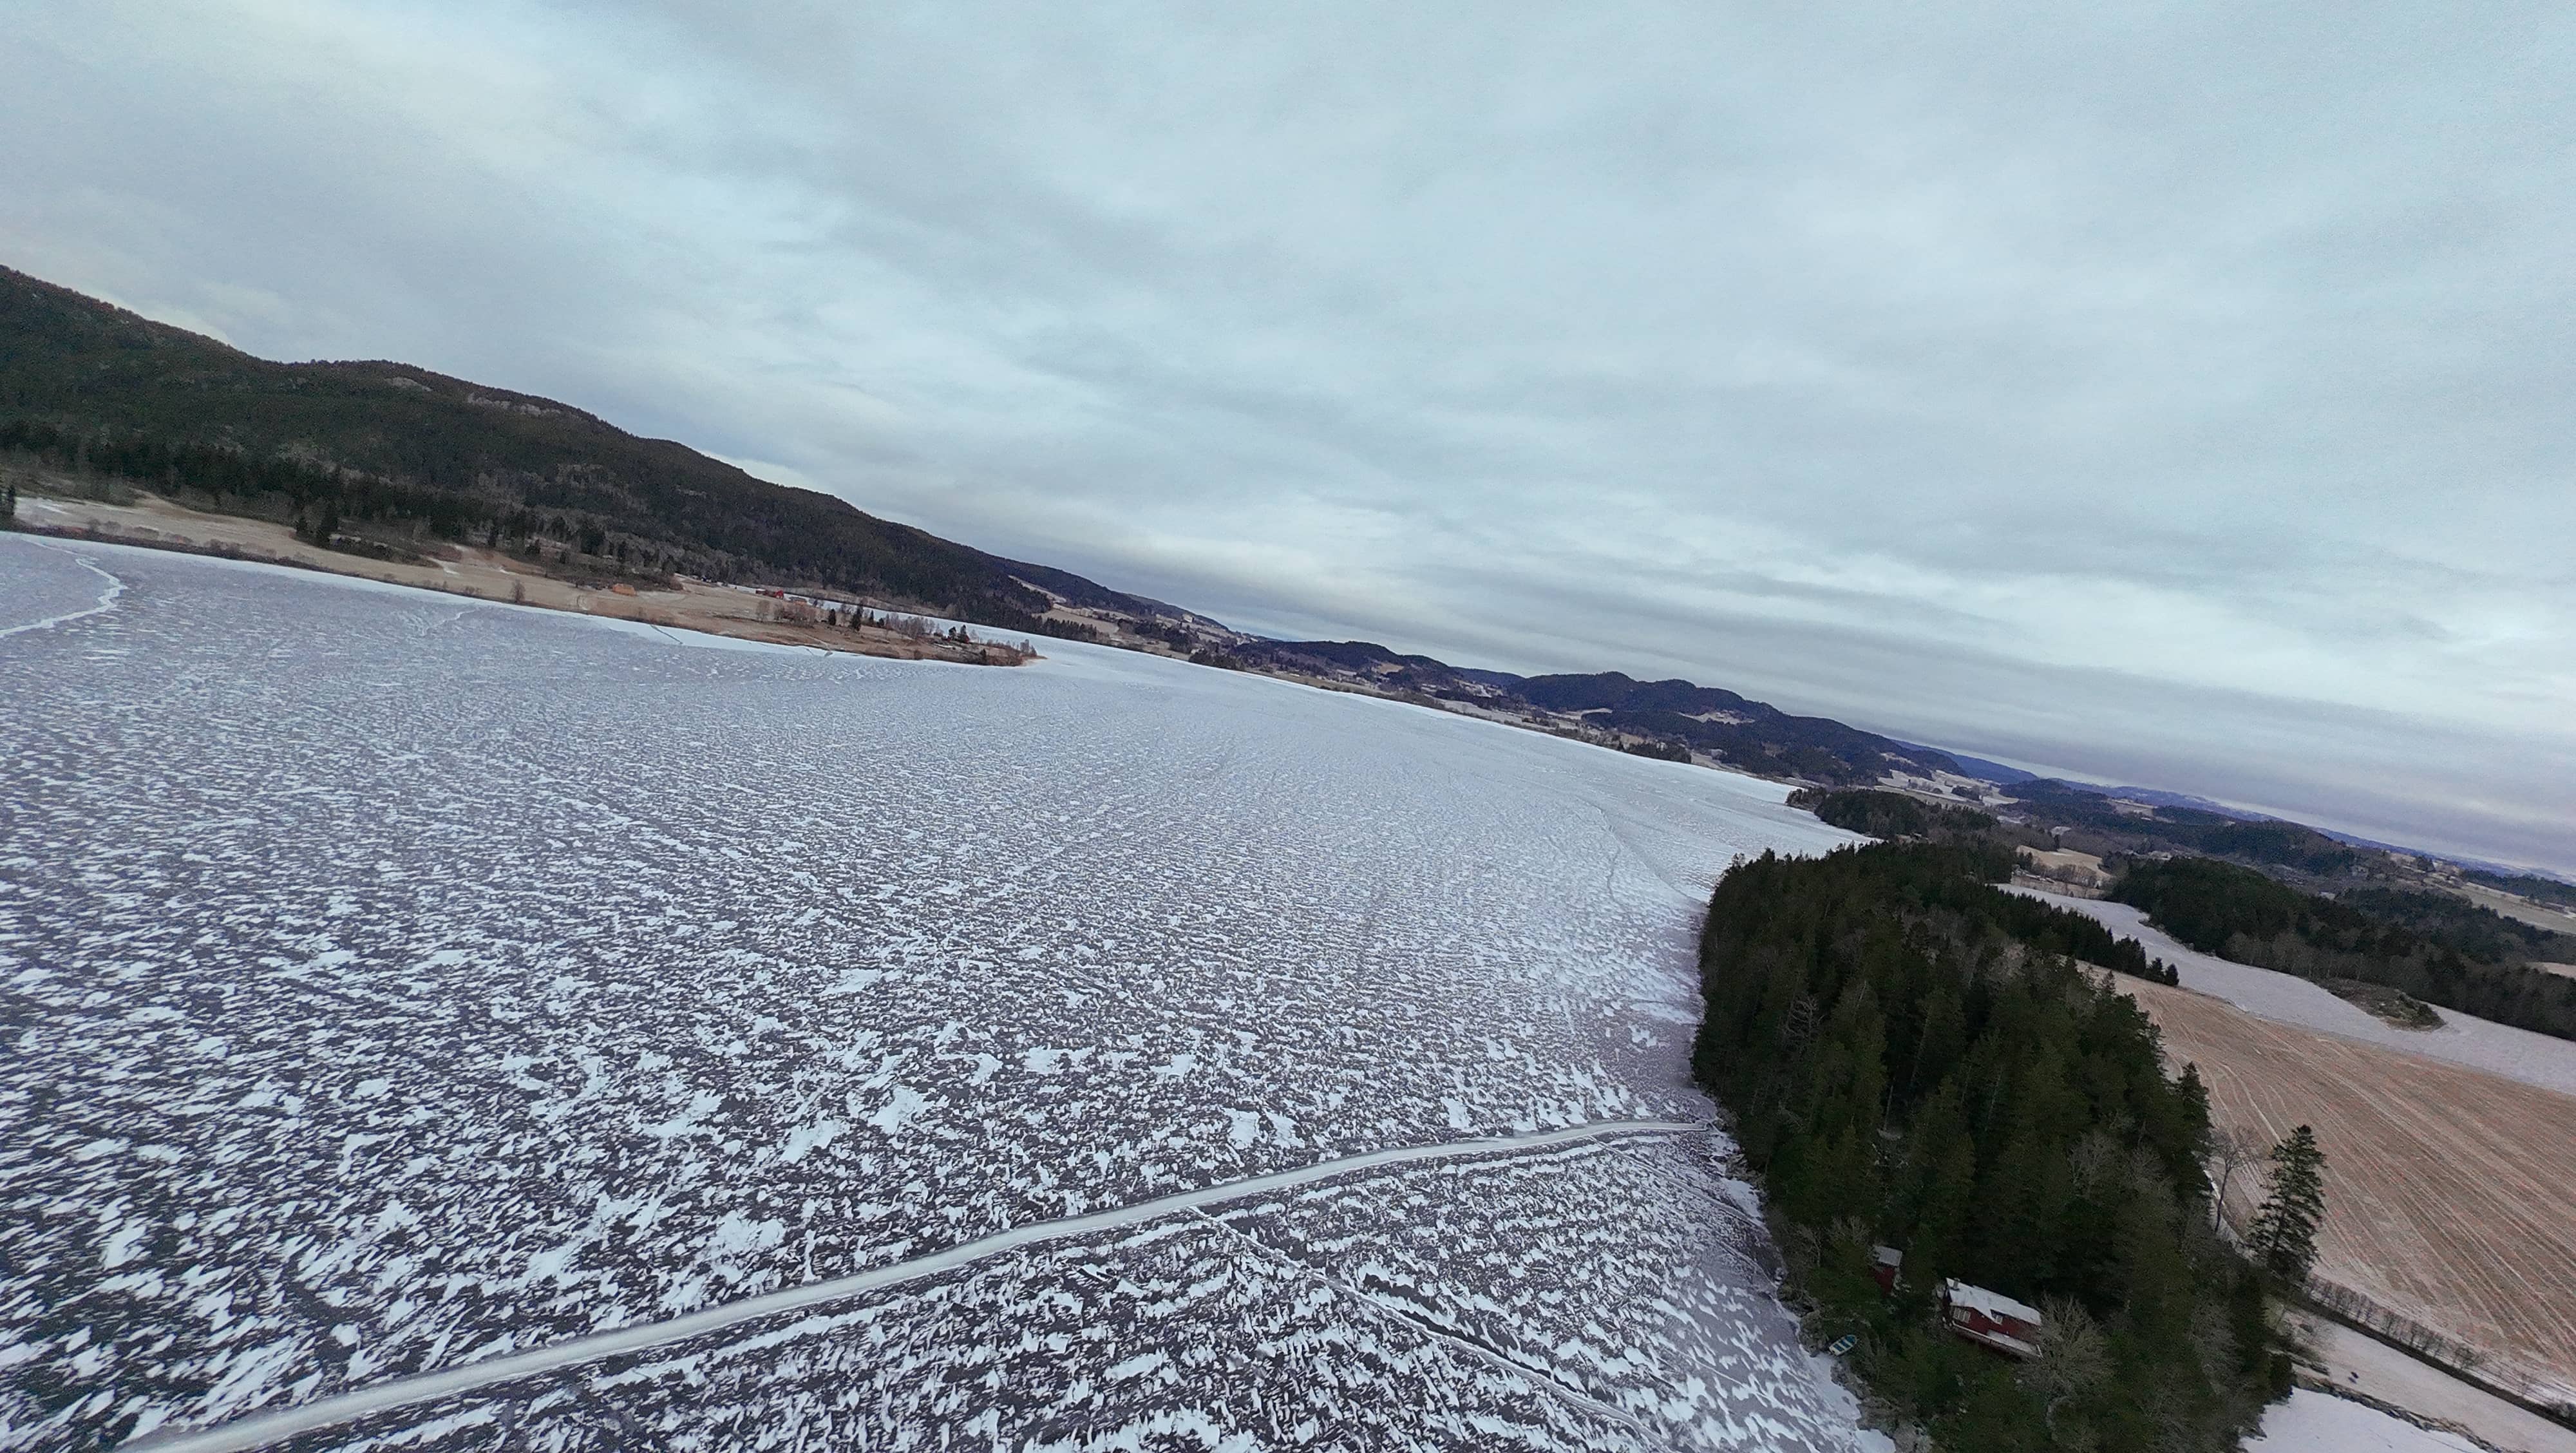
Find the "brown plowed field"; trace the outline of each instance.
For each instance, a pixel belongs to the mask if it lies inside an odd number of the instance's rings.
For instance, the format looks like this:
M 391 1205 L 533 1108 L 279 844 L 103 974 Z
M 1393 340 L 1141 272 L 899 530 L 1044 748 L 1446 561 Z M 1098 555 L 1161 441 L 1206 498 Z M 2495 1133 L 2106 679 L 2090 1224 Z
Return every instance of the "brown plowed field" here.
M 2576 1099 L 2401 1051 L 2262 1020 L 2214 997 L 2120 977 L 2116 985 L 2134 996 L 2159 1025 L 2172 1060 L 2196 1062 L 2211 1089 L 2213 1121 L 2276 1140 L 2300 1122 L 2312 1125 L 2328 1158 L 2327 1212 L 2317 1272 L 2504 1361 L 2576 1386 Z M 2259 1168 L 2237 1174 L 2229 1196 L 2231 1219 L 2243 1226 L 2259 1194 Z

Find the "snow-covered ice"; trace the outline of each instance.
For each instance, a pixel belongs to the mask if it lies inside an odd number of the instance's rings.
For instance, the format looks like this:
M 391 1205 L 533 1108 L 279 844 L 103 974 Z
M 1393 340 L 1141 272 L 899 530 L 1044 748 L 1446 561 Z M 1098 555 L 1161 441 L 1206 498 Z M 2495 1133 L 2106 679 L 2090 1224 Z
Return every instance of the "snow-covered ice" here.
M 593 621 L 163 554 L 0 538 L 0 628 L 100 609 L 0 640 L 0 1444 L 55 1448 L 250 1412 L 919 1257 L 997 1231 L 1371 1151 L 1625 1118 L 1704 1116 L 1683 1075 L 1695 1005 L 1688 944 L 1705 891 L 1734 853 L 1845 842 L 1759 783 L 1372 700 L 1074 645 L 1017 671 L 683 646 Z M 878 1295 L 311 1435 L 295 1448 L 798 1444 L 807 1440 L 1029 1447 L 1844 1447 L 1856 1436 L 1769 1293 L 1758 1229 L 1703 1143 L 1646 1138 L 1509 1158 L 1406 1166 L 987 1260 Z

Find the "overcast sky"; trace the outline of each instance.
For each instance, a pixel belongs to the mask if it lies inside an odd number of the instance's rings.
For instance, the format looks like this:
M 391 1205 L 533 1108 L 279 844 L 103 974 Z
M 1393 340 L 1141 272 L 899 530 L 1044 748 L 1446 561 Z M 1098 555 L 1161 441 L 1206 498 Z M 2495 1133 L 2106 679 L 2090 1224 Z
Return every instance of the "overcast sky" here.
M 987 549 L 1062 566 L 1272 634 L 1358 636 L 1472 665 L 1684 675 L 1920 741 L 2227 799 L 2433 848 L 2576 870 L 2576 12 L 2562 5 L 1833 9 L 1777 5 L 1133 6 L 48 4 L 0 0 L 0 260 L 276 358 L 385 357 L 560 399 Z

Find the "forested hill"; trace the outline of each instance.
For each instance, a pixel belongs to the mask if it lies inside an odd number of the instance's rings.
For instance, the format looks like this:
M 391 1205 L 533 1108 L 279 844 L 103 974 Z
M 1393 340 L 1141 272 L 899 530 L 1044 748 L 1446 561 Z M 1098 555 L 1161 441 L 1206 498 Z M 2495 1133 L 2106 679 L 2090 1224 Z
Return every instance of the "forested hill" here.
M 1526 677 L 1504 672 L 1456 667 L 1428 656 L 1403 654 L 1372 642 L 1239 639 L 1222 646 L 1227 657 L 1256 669 L 1327 679 L 1388 693 L 1409 693 L 1441 702 L 1506 713 L 1536 713 L 1556 727 L 1575 724 L 1631 742 L 1668 746 L 1677 759 L 1696 750 L 1746 772 L 1835 784 L 1874 784 L 1890 772 L 1957 772 L 1960 766 L 1946 754 L 1864 731 L 1827 718 L 1797 716 L 1737 693 L 1678 679 L 1642 682 L 1618 672 Z
M 464 542 L 506 544 L 535 535 L 583 543 L 585 553 L 718 578 L 872 591 L 992 624 L 1027 629 L 1049 601 L 1016 577 L 1042 572 L 1055 590 L 1149 616 L 1171 610 L 1067 574 L 1018 564 L 862 512 L 833 496 L 771 484 L 672 441 L 639 438 L 573 406 L 387 362 L 276 363 L 0 267 L 0 450 L 31 453 L 61 468 L 87 467 L 215 509 L 286 517 L 308 507 Z
M 2130 865 L 2110 896 L 2143 909 L 2155 924 L 2196 950 L 2321 981 L 2354 980 L 2393 988 L 2414 998 L 2538 1033 L 2576 1039 L 2576 981 L 2529 965 L 2534 956 L 2568 954 L 2576 939 L 2513 921 L 2446 895 L 2375 885 L 2349 888 L 2336 898 L 2304 893 L 2246 867 L 2209 859 L 2179 857 Z
M 2311 979 L 2366 1006 L 2388 1006 L 2387 995 L 2354 991 L 2364 985 L 2547 1035 L 2576 1039 L 2576 981 L 2534 964 L 2576 962 L 2576 936 L 2508 918 L 2456 895 L 2385 877 L 2344 877 L 2328 892 L 2311 892 L 2276 877 L 2320 843 L 2341 848 L 2299 824 L 2210 817 L 2205 837 L 2167 839 L 2253 857 L 2270 870 L 2187 852 L 2123 849 L 2101 858 L 2113 899 L 2144 909 L 2153 923 L 2193 949 Z M 1792 794 L 1788 802 L 1851 832 L 2001 854 L 2008 865 L 2025 852 L 2080 841 L 2088 849 L 2102 845 L 2057 826 L 1923 801 L 1887 790 L 1805 790 Z M 2082 945 L 2052 944 L 2050 949 L 2136 973 L 2136 967 L 2093 956 Z M 2158 823 L 2140 831 L 2196 832 L 2198 825 Z M 2389 865 L 2346 858 L 2343 865 L 2388 874 Z
M 2134 1000 L 2079 968 L 2076 956 L 2133 968 L 2144 958 L 2134 940 L 2107 954 L 2098 922 L 1987 886 L 2012 868 L 2008 847 L 1885 843 L 1808 858 L 1740 860 L 1713 892 L 1700 953 L 1706 1012 L 1693 1057 L 1696 1077 L 1729 1110 L 1746 1161 L 1761 1177 L 1796 1295 L 1817 1338 L 1852 1335 L 1851 1365 L 1879 1401 L 1950 1449 L 2232 1450 L 2290 1378 L 2265 1312 L 2262 1276 L 2213 1233 L 2203 1161 L 2210 1147 L 2206 1089 L 2191 1066 L 2169 1080 L 2158 1034 Z M 1943 1332 L 1936 1295 L 1950 1277 L 2044 1308 L 2034 1360 L 2017 1366 Z M 1903 1257 L 1891 1288 L 1872 1280 L 1875 1246 Z
M 1887 771 L 1960 772 L 1960 764 L 1946 753 L 1910 745 L 1826 718 L 1796 715 L 1739 694 L 1678 679 L 1641 682 L 1618 672 L 1533 677 L 1519 682 L 1518 694 L 1547 710 L 1583 714 L 1607 728 L 1665 740 L 1677 740 L 1753 771 L 1834 783 L 1878 781 Z
M 2079 829 L 2077 840 L 2086 851 L 2140 855 L 2158 851 L 2180 851 L 2275 866 L 2318 877 L 2344 876 L 2378 853 L 2360 849 L 2300 823 L 2233 813 L 2169 794 L 2142 794 L 2139 789 L 2100 789 L 2048 778 L 2005 786 L 2003 792 L 2022 813 L 2055 826 Z

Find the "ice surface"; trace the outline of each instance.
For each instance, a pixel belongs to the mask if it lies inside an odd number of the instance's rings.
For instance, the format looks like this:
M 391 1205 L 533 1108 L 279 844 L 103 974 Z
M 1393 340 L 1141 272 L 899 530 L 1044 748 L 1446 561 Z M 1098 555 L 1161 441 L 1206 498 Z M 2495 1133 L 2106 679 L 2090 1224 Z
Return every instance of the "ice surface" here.
M 1705 1114 L 1682 1080 L 1694 1009 L 1688 942 L 1704 892 L 1733 853 L 1843 842 L 1764 784 L 1362 698 L 1074 645 L 1017 671 L 692 648 L 578 619 L 175 556 L 82 548 L 127 588 L 101 612 L 0 641 L 0 1444 L 74 1448 L 159 1423 L 200 1423 L 911 1258 L 1002 1229 L 1361 1152 L 1617 1118 Z M 1847 1406 L 1819 1387 L 1759 1266 L 1758 1229 L 1699 1147 L 1636 1141 L 1512 1160 L 1421 1166 L 974 1265 L 879 1297 L 308 1438 L 296 1446 L 589 1446 L 647 1430 L 670 1447 L 964 1441 L 975 1446 L 1839 1447 L 1852 1441 Z M 0 626 L 90 608 L 106 585 L 63 551 L 0 538 Z
M 122 582 L 106 570 L 82 562 L 100 552 L 81 547 L 55 545 L 39 547 L 20 541 L 20 548 L 46 548 L 56 557 L 24 572 L 23 579 L 12 579 L 9 590 L 0 594 L 0 638 L 50 628 L 112 609 L 122 590 Z

